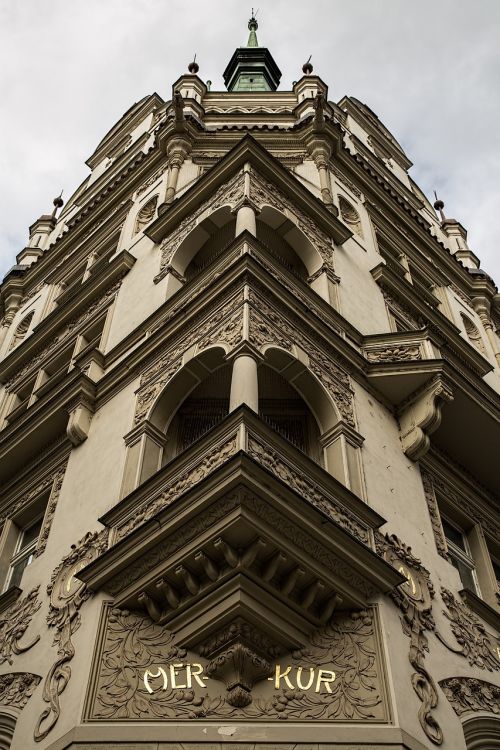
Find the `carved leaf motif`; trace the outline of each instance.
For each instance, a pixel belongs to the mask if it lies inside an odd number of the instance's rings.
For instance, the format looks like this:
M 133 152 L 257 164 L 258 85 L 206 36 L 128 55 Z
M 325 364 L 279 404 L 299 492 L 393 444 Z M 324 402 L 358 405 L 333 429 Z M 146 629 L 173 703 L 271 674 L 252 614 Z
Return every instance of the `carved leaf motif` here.
M 21 709 L 25 706 L 41 679 L 38 675 L 26 672 L 18 672 L 0 675 L 0 705 L 12 706 Z
M 109 613 L 96 687 L 96 695 L 89 718 L 110 720 L 165 719 L 255 718 L 264 719 L 323 719 L 341 721 L 384 717 L 385 709 L 380 691 L 380 675 L 376 649 L 372 614 L 368 611 L 342 614 L 328 627 L 315 633 L 307 652 L 298 652 L 291 657 L 294 664 L 309 659 L 313 665 L 327 664 L 336 670 L 336 679 L 332 685 L 332 692 L 308 693 L 297 690 L 284 690 L 267 698 L 256 698 L 252 704 L 245 706 L 231 706 L 224 697 L 200 690 L 196 684 L 188 688 L 172 689 L 169 683 L 149 694 L 144 682 L 144 671 L 149 669 L 161 679 L 158 664 L 168 670 L 169 663 L 186 661 L 186 650 L 174 647 L 171 633 L 162 626 L 153 624 L 147 617 L 132 612 L 113 609 Z
M 19 642 L 25 633 L 35 612 L 39 610 L 41 605 L 37 598 L 39 589 L 39 585 L 30 591 L 26 597 L 17 600 L 14 605 L 5 612 L 0 615 L 0 664 L 7 663 L 12 664 L 13 660 L 12 655 L 18 655 L 32 648 L 39 641 L 40 637 L 38 634 L 27 646 L 21 646 Z
M 88 532 L 76 545 L 72 545 L 71 551 L 53 572 L 47 591 L 50 598 L 50 605 L 47 620 L 48 625 L 55 628 L 53 645 L 57 647 L 57 658 L 46 677 L 43 690 L 43 700 L 50 705 L 43 710 L 38 719 L 34 732 L 34 738 L 36 742 L 43 740 L 50 732 L 57 722 L 60 715 L 60 705 L 59 696 L 64 692 L 71 677 L 71 670 L 69 663 L 76 652 L 71 638 L 80 626 L 81 621 L 79 611 L 83 603 L 91 596 L 91 592 L 85 585 L 76 587 L 74 593 L 68 596 L 66 590 L 61 597 L 61 582 L 68 583 L 64 576 L 78 562 L 86 563 L 91 561 L 93 555 L 103 551 L 107 545 L 107 532 Z
M 451 704 L 455 713 L 459 716 L 464 713 L 478 711 L 489 711 L 495 714 L 500 714 L 500 687 L 479 679 L 467 677 L 454 677 L 440 681 L 440 686 Z
M 496 649 L 500 647 L 499 642 L 495 643 L 494 638 L 488 632 L 482 623 L 468 607 L 462 602 L 457 600 L 449 590 L 441 587 L 441 596 L 447 608 L 443 613 L 451 623 L 451 629 L 459 645 L 459 648 L 452 647 L 438 631 L 436 634 L 440 641 L 451 651 L 462 655 L 466 658 L 470 665 L 491 671 L 500 670 L 500 661 L 496 655 Z

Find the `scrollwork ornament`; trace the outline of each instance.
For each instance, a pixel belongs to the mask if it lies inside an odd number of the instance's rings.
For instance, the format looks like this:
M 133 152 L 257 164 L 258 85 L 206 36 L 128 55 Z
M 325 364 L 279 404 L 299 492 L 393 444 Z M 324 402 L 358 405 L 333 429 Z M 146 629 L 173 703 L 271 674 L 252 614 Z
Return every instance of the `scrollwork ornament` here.
M 33 616 L 40 608 L 41 604 L 38 600 L 39 585 L 30 591 L 27 596 L 17 600 L 12 607 L 0 615 L 0 665 L 6 662 L 11 665 L 13 662 L 12 655 L 18 655 L 27 651 L 33 647 L 40 639 L 39 635 L 26 645 L 22 646 L 19 642 L 24 635 L 30 623 Z
M 441 597 L 447 609 L 442 612 L 450 622 L 450 627 L 459 647 L 453 647 L 440 632 L 436 631 L 436 636 L 447 649 L 466 658 L 469 664 L 490 671 L 496 671 L 500 669 L 500 662 L 496 655 L 497 650 L 500 646 L 488 632 L 482 623 L 464 603 L 456 599 L 450 591 L 443 587 L 441 587 Z
M 90 597 L 91 591 L 74 576 L 100 554 L 107 546 L 107 532 L 88 532 L 76 545 L 72 545 L 71 551 L 54 571 L 47 592 L 50 598 L 49 612 L 47 616 L 47 624 L 55 629 L 53 645 L 57 647 L 57 659 L 51 668 L 45 680 L 42 697 L 49 706 L 44 709 L 38 719 L 34 733 L 35 742 L 41 742 L 54 727 L 60 715 L 60 695 L 64 692 L 71 677 L 71 670 L 69 663 L 76 652 L 71 638 L 80 626 L 81 622 L 79 611 L 83 603 Z
M 429 649 L 426 631 L 436 629 L 432 612 L 432 600 L 434 596 L 434 589 L 428 572 L 422 565 L 420 560 L 413 555 L 411 548 L 405 544 L 395 535 L 377 535 L 376 542 L 378 553 L 405 577 L 406 581 L 391 592 L 391 597 L 400 610 L 403 632 L 410 638 L 409 661 L 415 671 L 411 677 L 413 689 L 421 701 L 418 716 L 422 728 L 426 735 L 434 744 L 439 745 L 443 743 L 443 733 L 432 713 L 438 702 L 437 688 L 433 679 L 424 667 L 425 654 Z

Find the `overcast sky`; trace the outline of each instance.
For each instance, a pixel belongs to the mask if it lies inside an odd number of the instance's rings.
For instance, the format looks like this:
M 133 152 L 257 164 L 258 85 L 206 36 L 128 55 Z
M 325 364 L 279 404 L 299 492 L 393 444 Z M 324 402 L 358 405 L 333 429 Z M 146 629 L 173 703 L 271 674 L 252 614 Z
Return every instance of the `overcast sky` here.
M 329 98 L 337 101 L 346 93 L 367 103 L 397 138 L 414 164 L 410 174 L 429 197 L 435 187 L 446 204 L 445 215 L 456 217 L 468 229 L 470 246 L 480 258 L 482 267 L 500 282 L 500 0 L 274 0 L 259 0 L 259 44 L 269 47 L 282 73 L 281 89 L 290 89 L 292 81 L 300 77 L 302 64 L 311 53 L 315 71 L 329 85 Z M 222 73 L 235 48 L 246 43 L 250 6 L 229 0 L 81 0 L 0 0 L 0 138 L 0 278 L 15 261 L 15 256 L 27 243 L 29 226 L 40 214 L 51 212 L 53 198 L 63 189 L 66 199 L 89 172 L 84 163 L 105 133 L 137 99 L 156 90 L 165 100 L 171 97 L 171 86 L 197 52 L 201 79 L 213 81 L 212 89 L 223 89 Z

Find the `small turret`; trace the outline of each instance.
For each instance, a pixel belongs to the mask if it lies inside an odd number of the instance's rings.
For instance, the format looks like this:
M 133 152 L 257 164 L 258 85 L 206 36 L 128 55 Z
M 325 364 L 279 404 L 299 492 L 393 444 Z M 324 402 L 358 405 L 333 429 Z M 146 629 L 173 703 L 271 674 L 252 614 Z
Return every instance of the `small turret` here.
M 236 49 L 223 74 L 224 82 L 228 91 L 276 91 L 280 81 L 281 73 L 268 49 L 258 45 L 257 34 L 258 24 L 252 9 L 252 15 L 248 23 L 249 35 L 247 46 Z

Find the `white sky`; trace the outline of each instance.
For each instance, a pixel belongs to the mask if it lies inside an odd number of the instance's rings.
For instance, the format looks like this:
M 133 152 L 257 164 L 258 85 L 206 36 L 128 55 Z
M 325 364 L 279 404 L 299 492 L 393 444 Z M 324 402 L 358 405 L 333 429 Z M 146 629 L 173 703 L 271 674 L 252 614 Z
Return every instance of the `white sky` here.
M 315 71 L 329 86 L 329 98 L 337 101 L 346 93 L 365 101 L 392 132 L 415 164 L 410 174 L 430 198 L 435 187 L 446 204 L 445 213 L 460 220 L 468 230 L 470 246 L 481 259 L 484 269 L 500 281 L 500 94 L 500 0 L 260 0 L 258 42 L 269 47 L 283 75 L 280 88 L 286 89 L 300 76 L 302 64 L 311 53 Z M 235 48 L 246 43 L 250 6 L 225 0 L 74 0 L 0 0 L 0 278 L 15 261 L 15 255 L 27 242 L 29 225 L 41 214 L 51 212 L 53 199 L 63 187 L 66 199 L 89 172 L 84 163 L 105 133 L 135 101 L 156 90 L 165 99 L 171 98 L 171 86 L 197 52 L 201 78 L 213 80 L 212 89 L 223 89 L 222 73 Z

